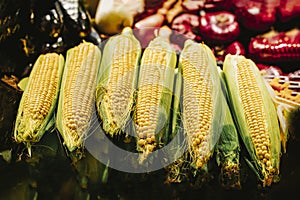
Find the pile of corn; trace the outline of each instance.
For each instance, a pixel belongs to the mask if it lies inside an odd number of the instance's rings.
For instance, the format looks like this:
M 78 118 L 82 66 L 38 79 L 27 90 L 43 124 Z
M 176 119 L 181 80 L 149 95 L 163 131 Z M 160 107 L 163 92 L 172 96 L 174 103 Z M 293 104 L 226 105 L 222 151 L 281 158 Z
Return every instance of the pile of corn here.
M 241 186 L 240 177 L 240 143 L 243 143 L 249 155 L 246 160 L 264 186 L 269 186 L 274 182 L 278 181 L 281 149 L 279 127 L 275 107 L 257 67 L 251 60 L 239 55 L 228 55 L 225 60 L 223 70 L 218 67 L 213 53 L 206 45 L 187 40 L 178 58 L 169 40 L 172 31 L 162 28 L 157 32 L 156 36 L 143 51 L 131 28 L 125 28 L 121 34 L 110 37 L 101 50 L 92 43 L 84 42 L 68 51 L 66 57 L 53 53 L 42 55 L 36 61 L 23 94 L 19 108 L 15 126 L 14 138 L 17 142 L 26 144 L 29 150 L 33 144 L 38 142 L 46 132 L 51 132 L 55 127 L 59 131 L 66 147 L 69 152 L 84 148 L 84 142 L 95 120 L 99 120 L 101 128 L 112 138 L 117 138 L 121 135 L 129 135 L 136 138 L 135 144 L 136 152 L 140 153 L 139 162 L 141 166 L 155 150 L 163 148 L 180 132 L 184 135 L 183 141 L 187 146 L 187 151 L 177 160 L 165 169 L 169 172 L 167 182 L 181 182 L 184 177 L 196 178 L 208 172 L 211 159 L 215 154 L 217 163 L 221 169 L 220 179 L 225 187 L 234 188 Z M 96 113 L 99 118 L 91 117 Z

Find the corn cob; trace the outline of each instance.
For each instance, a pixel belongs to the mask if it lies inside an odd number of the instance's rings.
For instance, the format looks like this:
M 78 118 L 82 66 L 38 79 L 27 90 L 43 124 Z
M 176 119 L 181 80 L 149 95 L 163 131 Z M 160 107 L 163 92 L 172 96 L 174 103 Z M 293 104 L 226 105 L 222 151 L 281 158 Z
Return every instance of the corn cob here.
M 215 145 L 219 138 L 223 125 L 224 118 L 223 113 L 226 103 L 222 97 L 221 83 L 220 80 L 215 59 L 210 49 L 204 44 L 200 44 L 196 43 L 191 40 L 187 40 L 181 53 L 179 63 L 182 69 L 183 86 L 182 91 L 183 98 L 182 101 L 182 117 L 185 134 L 188 142 L 190 154 L 194 168 L 199 169 L 205 165 L 212 155 Z
M 139 160 L 142 161 L 147 157 L 149 153 L 153 152 L 165 135 L 169 125 L 170 109 L 172 98 L 172 94 L 174 78 L 174 71 L 176 64 L 176 54 L 169 41 L 170 30 L 166 28 L 161 28 L 157 37 L 153 39 L 145 50 L 142 57 L 141 62 L 138 84 L 137 98 L 136 107 L 134 115 L 134 121 L 136 126 L 137 140 L 137 150 L 143 152 Z
M 248 49 L 250 57 L 256 61 L 263 62 L 267 63 L 267 62 L 271 63 L 286 62 L 296 62 L 300 60 L 300 29 L 295 28 L 285 32 L 279 32 L 272 30 L 268 32 L 258 36 L 251 38 Z
M 99 72 L 99 79 L 97 85 L 96 100 L 97 108 L 100 118 L 102 119 L 104 131 L 108 133 L 112 136 L 119 134 L 120 131 L 124 131 L 127 122 L 128 122 L 132 108 L 133 107 L 135 90 L 138 74 L 138 66 L 141 53 L 141 47 L 139 42 L 133 34 L 131 28 L 125 28 L 121 34 L 110 38 L 104 47 L 103 58 L 106 58 L 101 61 Z
M 280 154 L 280 131 L 275 107 L 269 94 L 263 79 L 259 72 L 259 71 L 254 62 L 242 56 L 228 54 L 225 58 L 223 70 L 225 74 L 235 118 L 237 122 L 237 127 L 245 146 L 251 157 L 251 159 L 248 163 L 262 182 L 263 186 L 270 186 L 272 182 L 278 182 Z
M 193 182 L 198 187 L 210 180 L 208 159 L 211 157 L 223 127 L 226 102 L 223 96 L 221 88 L 220 79 L 217 69 L 216 60 L 211 51 L 206 45 L 196 43 L 191 40 L 187 40 L 181 53 L 179 60 L 178 70 L 172 107 L 172 129 L 170 137 L 171 140 L 177 139 L 178 143 L 176 147 L 179 150 L 174 154 L 182 156 L 170 165 L 166 167 L 167 173 L 166 183 Z M 200 89 L 210 86 L 212 108 L 206 105 L 198 105 L 204 101 L 209 94 L 203 95 L 205 89 Z M 207 117 L 208 110 L 211 110 L 211 123 L 205 123 L 205 126 L 210 126 L 210 130 L 201 129 L 201 118 Z M 206 136 L 208 140 L 199 142 L 199 137 L 204 138 Z M 205 112 L 199 112 L 202 107 Z M 203 151 L 204 147 L 209 150 Z M 182 155 L 181 151 L 185 151 Z
M 14 133 L 14 137 L 17 142 L 23 142 L 28 144 L 38 142 L 47 130 L 48 132 L 54 123 L 52 119 L 53 114 L 56 107 L 61 80 L 62 73 L 64 64 L 64 60 L 63 56 L 55 53 L 49 53 L 45 54 L 41 54 L 36 61 L 33 67 L 29 77 L 28 81 L 21 99 L 16 120 Z
M 91 43 L 85 42 L 68 50 L 66 58 L 65 70 L 64 71 L 59 99 L 57 119 L 57 127 L 64 140 L 64 143 L 70 152 L 78 148 L 82 147 L 84 139 L 87 133 L 89 127 L 94 106 L 95 94 L 98 69 L 100 64 L 101 53 L 99 48 Z
M 220 178 L 221 186 L 225 188 L 239 189 L 241 188 L 240 177 L 240 147 L 237 129 L 236 129 L 229 106 L 229 99 L 226 86 L 224 74 L 220 68 L 219 74 L 220 72 L 222 82 L 222 86 L 224 95 L 224 98 L 226 98 L 227 103 L 226 107 L 224 124 L 222 132 L 216 148 L 216 160 L 218 165 L 221 166 Z

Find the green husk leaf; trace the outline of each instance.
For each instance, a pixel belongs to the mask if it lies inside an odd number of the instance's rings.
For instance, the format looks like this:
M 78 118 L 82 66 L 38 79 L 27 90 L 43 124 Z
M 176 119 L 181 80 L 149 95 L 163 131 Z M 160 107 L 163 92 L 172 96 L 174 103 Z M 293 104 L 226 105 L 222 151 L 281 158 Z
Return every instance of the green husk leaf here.
M 175 74 L 174 87 L 174 91 L 173 100 L 171 106 L 171 114 L 172 112 L 171 121 L 171 128 L 169 136 L 169 141 L 176 140 L 175 145 L 172 149 L 178 149 L 178 145 L 179 146 L 182 145 L 181 142 L 184 142 L 184 138 L 180 137 L 176 137 L 176 135 L 180 135 L 179 134 L 183 136 L 183 129 L 181 121 L 181 113 L 182 91 L 182 79 L 181 64 L 179 64 L 177 70 Z M 168 183 L 179 183 L 188 181 L 189 162 L 188 153 L 186 152 L 180 156 L 176 154 L 170 156 L 175 156 L 169 159 L 176 160 L 165 168 L 167 172 L 167 174 L 165 182 Z M 179 149 L 178 151 L 180 154 Z
M 232 116 L 230 110 L 228 103 L 228 92 L 225 84 L 223 71 L 220 70 L 220 74 L 222 82 L 222 86 L 224 95 L 224 98 L 226 98 L 227 102 L 224 124 L 222 132 L 218 143 L 216 149 L 216 160 L 218 165 L 221 166 L 220 179 L 221 184 L 223 188 L 241 189 L 240 176 L 240 147 L 238 135 Z
M 29 80 L 29 77 L 25 77 L 21 79 L 18 84 L 17 84 L 20 89 L 24 91 L 25 90 Z

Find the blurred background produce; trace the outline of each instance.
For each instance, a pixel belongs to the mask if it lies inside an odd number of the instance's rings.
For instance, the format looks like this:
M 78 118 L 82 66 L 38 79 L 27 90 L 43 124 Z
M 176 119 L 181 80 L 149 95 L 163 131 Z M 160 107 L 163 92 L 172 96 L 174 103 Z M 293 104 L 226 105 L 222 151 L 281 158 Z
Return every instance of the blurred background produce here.
M 300 4 L 298 0 L 154 0 L 125 1 L 119 0 L 48 0 L 44 1 L 32 0 L 0 0 L 0 154 L 0 199 L 138 199 L 142 197 L 148 199 L 160 198 L 169 199 L 223 199 L 232 198 L 255 199 L 277 199 L 292 196 L 299 199 L 298 182 L 300 177 L 298 149 L 299 143 L 299 102 L 300 80 L 299 76 L 300 46 L 299 22 L 300 18 Z M 262 75 L 270 85 L 272 96 L 281 112 L 280 125 L 285 151 L 281 158 L 280 175 L 280 182 L 268 188 L 258 188 L 255 175 L 247 166 L 243 156 L 240 157 L 240 189 L 228 190 L 221 186 L 219 178 L 221 170 L 216 162 L 212 161 L 209 181 L 200 187 L 196 179 L 194 183 L 170 184 L 165 183 L 167 173 L 164 169 L 146 174 L 131 174 L 117 171 L 109 168 L 97 160 L 87 151 L 71 153 L 67 151 L 57 130 L 46 132 L 40 141 L 32 147 L 32 156 L 30 157 L 24 145 L 16 143 L 13 138 L 14 125 L 20 100 L 23 92 L 17 85 L 23 77 L 28 77 L 37 58 L 42 53 L 55 52 L 66 56 L 66 51 L 84 41 L 91 42 L 100 47 L 111 36 L 119 33 L 127 26 L 132 27 L 144 50 L 154 35 L 154 30 L 163 26 L 167 26 L 176 31 L 171 36 L 171 42 L 179 56 L 186 40 L 190 39 L 207 44 L 214 54 L 218 65 L 222 68 L 224 59 L 227 54 L 240 54 L 252 59 L 258 66 Z M 245 154 L 245 147 L 241 146 L 241 155 Z

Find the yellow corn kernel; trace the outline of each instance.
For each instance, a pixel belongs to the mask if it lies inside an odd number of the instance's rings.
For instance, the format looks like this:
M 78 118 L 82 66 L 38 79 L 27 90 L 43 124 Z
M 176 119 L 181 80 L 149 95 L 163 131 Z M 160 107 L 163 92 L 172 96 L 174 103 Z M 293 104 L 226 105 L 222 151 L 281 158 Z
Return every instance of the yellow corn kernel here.
M 99 74 L 99 80 L 97 86 L 96 100 L 98 112 L 102 121 L 104 131 L 113 136 L 120 133 L 120 131 L 124 131 L 126 124 L 129 120 L 130 114 L 133 108 L 135 90 L 138 74 L 138 66 L 141 53 L 141 47 L 139 41 L 134 36 L 131 28 L 125 28 L 121 34 L 110 38 L 104 48 L 103 59 L 101 63 Z
M 21 99 L 16 120 L 14 135 L 15 140 L 18 142 L 22 142 L 29 143 L 38 142 L 44 133 L 50 129 L 52 120 L 52 115 L 55 109 L 60 85 L 64 62 L 63 56 L 55 53 L 48 53 L 46 54 L 41 54 L 36 61 L 32 70 L 30 74 L 28 82 Z
M 65 70 L 63 76 L 57 116 L 57 123 L 58 129 L 64 139 L 64 143 L 70 151 L 81 147 L 88 130 L 94 109 L 94 105 L 97 75 L 100 62 L 101 53 L 98 47 L 91 43 L 85 42 L 67 51 Z

